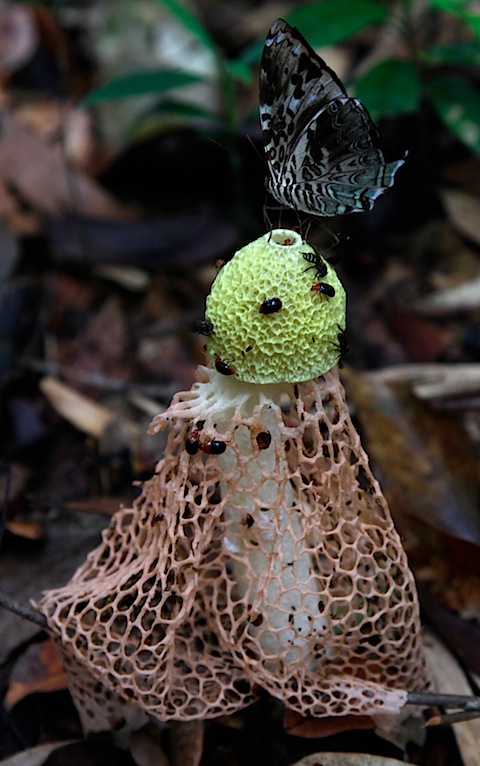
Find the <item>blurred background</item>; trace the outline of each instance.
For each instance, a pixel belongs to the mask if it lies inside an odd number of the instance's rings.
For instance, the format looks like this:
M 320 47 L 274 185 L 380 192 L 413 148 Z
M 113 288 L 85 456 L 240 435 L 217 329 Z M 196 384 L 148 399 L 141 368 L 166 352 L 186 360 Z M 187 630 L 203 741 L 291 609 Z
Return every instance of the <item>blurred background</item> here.
M 378 124 L 392 158 L 409 155 L 392 188 L 369 213 L 311 222 L 307 238 L 336 266 L 347 290 L 350 349 L 343 371 L 352 412 L 403 537 L 418 580 L 426 622 L 442 637 L 465 694 L 478 693 L 480 618 L 480 525 L 478 485 L 480 422 L 480 3 L 475 0 L 323 0 L 311 3 L 240 0 L 55 0 L 40 3 L 0 2 L 0 495 L 2 502 L 1 588 L 20 604 L 65 581 L 98 541 L 100 532 L 120 504 L 130 504 L 139 490 L 133 483 L 148 478 L 162 455 L 165 437 L 145 435 L 152 416 L 166 407 L 175 392 L 192 386 L 197 364 L 206 362 L 203 338 L 192 331 L 220 261 L 279 223 L 298 225 L 298 220 L 269 209 L 264 183 L 266 172 L 258 114 L 258 70 L 266 32 L 278 16 L 298 28 L 354 95 L 362 100 Z M 1 757 L 41 742 L 79 735 L 79 725 L 65 689 L 65 680 L 35 626 L 4 610 L 0 619 L 1 686 L 5 697 L 0 734 Z M 246 712 L 240 726 L 212 727 L 203 763 L 290 763 L 308 751 L 308 740 L 282 741 L 277 714 L 266 706 L 261 716 Z M 414 763 L 472 766 L 461 738 L 438 728 L 425 745 L 409 755 Z M 72 763 L 104 764 L 106 757 L 127 758 L 103 743 L 98 750 L 74 751 Z M 349 747 L 398 754 L 357 734 Z M 281 739 L 267 748 L 254 738 L 268 727 Z

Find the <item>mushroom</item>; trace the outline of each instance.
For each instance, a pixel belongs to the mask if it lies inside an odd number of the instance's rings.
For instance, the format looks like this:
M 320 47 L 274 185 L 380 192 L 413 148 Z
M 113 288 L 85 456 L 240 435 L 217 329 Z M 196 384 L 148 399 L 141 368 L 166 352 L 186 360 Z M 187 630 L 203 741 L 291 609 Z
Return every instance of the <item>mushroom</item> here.
M 384 732 L 400 723 L 408 692 L 430 688 L 421 642 L 418 603 L 414 581 L 384 498 L 350 418 L 336 363 L 345 349 L 345 292 L 333 268 L 292 230 L 276 229 L 243 248 L 219 272 L 207 300 L 205 324 L 212 367 L 200 367 L 193 389 L 175 395 L 169 408 L 152 420 L 151 433 L 170 427 L 165 455 L 132 508 L 118 511 L 101 542 L 65 587 L 46 593 L 40 605 L 65 664 L 75 702 L 88 732 L 126 724 L 134 728 L 147 719 L 183 721 L 205 719 L 232 713 L 252 703 L 259 686 L 283 702 L 286 708 L 304 716 L 367 716 Z

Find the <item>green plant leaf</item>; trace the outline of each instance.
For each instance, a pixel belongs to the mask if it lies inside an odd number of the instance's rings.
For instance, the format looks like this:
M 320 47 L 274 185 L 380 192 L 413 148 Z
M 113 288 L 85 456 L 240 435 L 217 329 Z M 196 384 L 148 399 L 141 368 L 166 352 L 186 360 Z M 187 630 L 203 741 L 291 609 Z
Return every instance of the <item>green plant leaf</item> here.
M 480 49 L 477 42 L 471 42 L 473 43 L 443 44 L 434 45 L 422 54 L 422 60 L 430 66 L 444 63 L 472 67 L 476 67 L 480 66 Z
M 158 0 L 161 4 L 165 6 L 172 15 L 186 28 L 207 48 L 216 54 L 218 52 L 215 44 L 206 28 L 197 17 L 190 10 L 187 6 L 177 0 Z
M 263 50 L 266 33 L 262 34 L 261 38 L 249 45 L 244 49 L 240 55 L 239 59 L 246 65 L 253 66 L 257 65 L 261 58 Z
M 438 115 L 451 132 L 477 155 L 480 156 L 480 91 L 472 85 L 470 81 L 458 75 L 446 74 L 442 75 L 438 74 L 427 85 L 427 92 Z
M 119 99 L 148 94 L 156 94 L 187 85 L 203 81 L 206 79 L 189 73 L 165 69 L 159 70 L 144 71 L 130 74 L 114 79 L 95 89 L 86 96 L 83 103 L 89 105 L 115 99 Z
M 472 0 L 430 0 L 431 5 L 439 10 L 452 14 L 460 18 L 467 24 L 468 24 L 478 38 L 480 37 L 480 11 L 478 7 L 478 3 L 472 2 Z
M 226 60 L 224 65 L 231 78 L 249 86 L 252 82 L 252 67 L 239 57 L 238 59 Z
M 172 127 L 172 123 L 185 126 L 194 126 L 197 131 L 201 131 L 205 126 L 210 131 L 216 126 L 221 125 L 221 119 L 217 113 L 192 105 L 163 99 L 160 103 L 145 111 L 129 126 L 125 136 L 128 143 L 143 141 L 147 140 L 151 137 L 159 134 Z
M 352 35 L 373 24 L 384 22 L 388 15 L 388 9 L 376 0 L 320 0 L 320 1 L 303 5 L 288 13 L 286 17 L 288 23 L 299 28 L 301 32 L 307 36 L 310 44 L 314 47 L 333 44 Z
M 367 72 L 355 85 L 355 94 L 365 105 L 369 111 L 380 116 L 389 116 L 414 112 L 418 107 L 420 101 L 422 89 L 418 71 L 412 62 L 394 59 L 388 59 L 378 64 Z

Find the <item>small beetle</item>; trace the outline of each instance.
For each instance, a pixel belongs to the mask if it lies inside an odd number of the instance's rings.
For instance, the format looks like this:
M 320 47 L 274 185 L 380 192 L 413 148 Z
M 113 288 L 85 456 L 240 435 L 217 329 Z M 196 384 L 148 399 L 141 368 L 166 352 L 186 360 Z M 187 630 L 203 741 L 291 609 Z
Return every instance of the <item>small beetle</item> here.
M 226 443 L 220 440 L 213 439 L 207 442 L 203 442 L 199 445 L 201 450 L 206 454 L 219 455 L 226 451 Z
M 275 313 L 279 311 L 282 307 L 282 302 L 280 298 L 275 297 L 270 299 L 265 300 L 261 305 L 259 309 L 260 313 L 266 315 Z
M 191 433 L 187 438 L 185 444 L 185 448 L 186 452 L 190 455 L 194 455 L 197 453 L 200 446 L 199 437 L 199 433 L 198 429 L 194 429 Z
M 335 295 L 335 289 L 329 284 L 324 282 L 320 282 L 315 284 L 311 288 L 311 290 L 322 294 L 328 296 L 326 297 L 333 298 Z
M 216 357 L 215 362 L 215 367 L 218 372 L 226 376 L 229 376 L 235 374 L 235 368 L 231 365 L 221 360 L 220 357 Z
M 264 431 L 266 432 L 260 432 L 256 437 L 257 444 L 259 449 L 263 450 L 268 449 L 271 443 L 272 438 L 270 432 Z

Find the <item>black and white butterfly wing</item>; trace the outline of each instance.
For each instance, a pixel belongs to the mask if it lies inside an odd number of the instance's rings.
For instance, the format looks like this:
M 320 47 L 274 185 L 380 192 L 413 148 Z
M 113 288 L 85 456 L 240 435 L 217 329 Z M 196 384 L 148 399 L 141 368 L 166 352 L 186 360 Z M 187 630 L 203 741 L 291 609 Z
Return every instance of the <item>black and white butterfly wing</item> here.
M 272 26 L 265 42 L 260 71 L 260 118 L 269 174 L 267 188 L 276 200 L 284 206 L 314 215 L 333 216 L 346 213 L 370 210 L 378 197 L 393 184 L 395 171 L 404 163 L 403 159 L 388 163 L 381 148 L 380 136 L 367 111 L 360 101 L 348 97 L 342 83 L 335 74 L 313 50 L 298 31 L 279 18 Z

